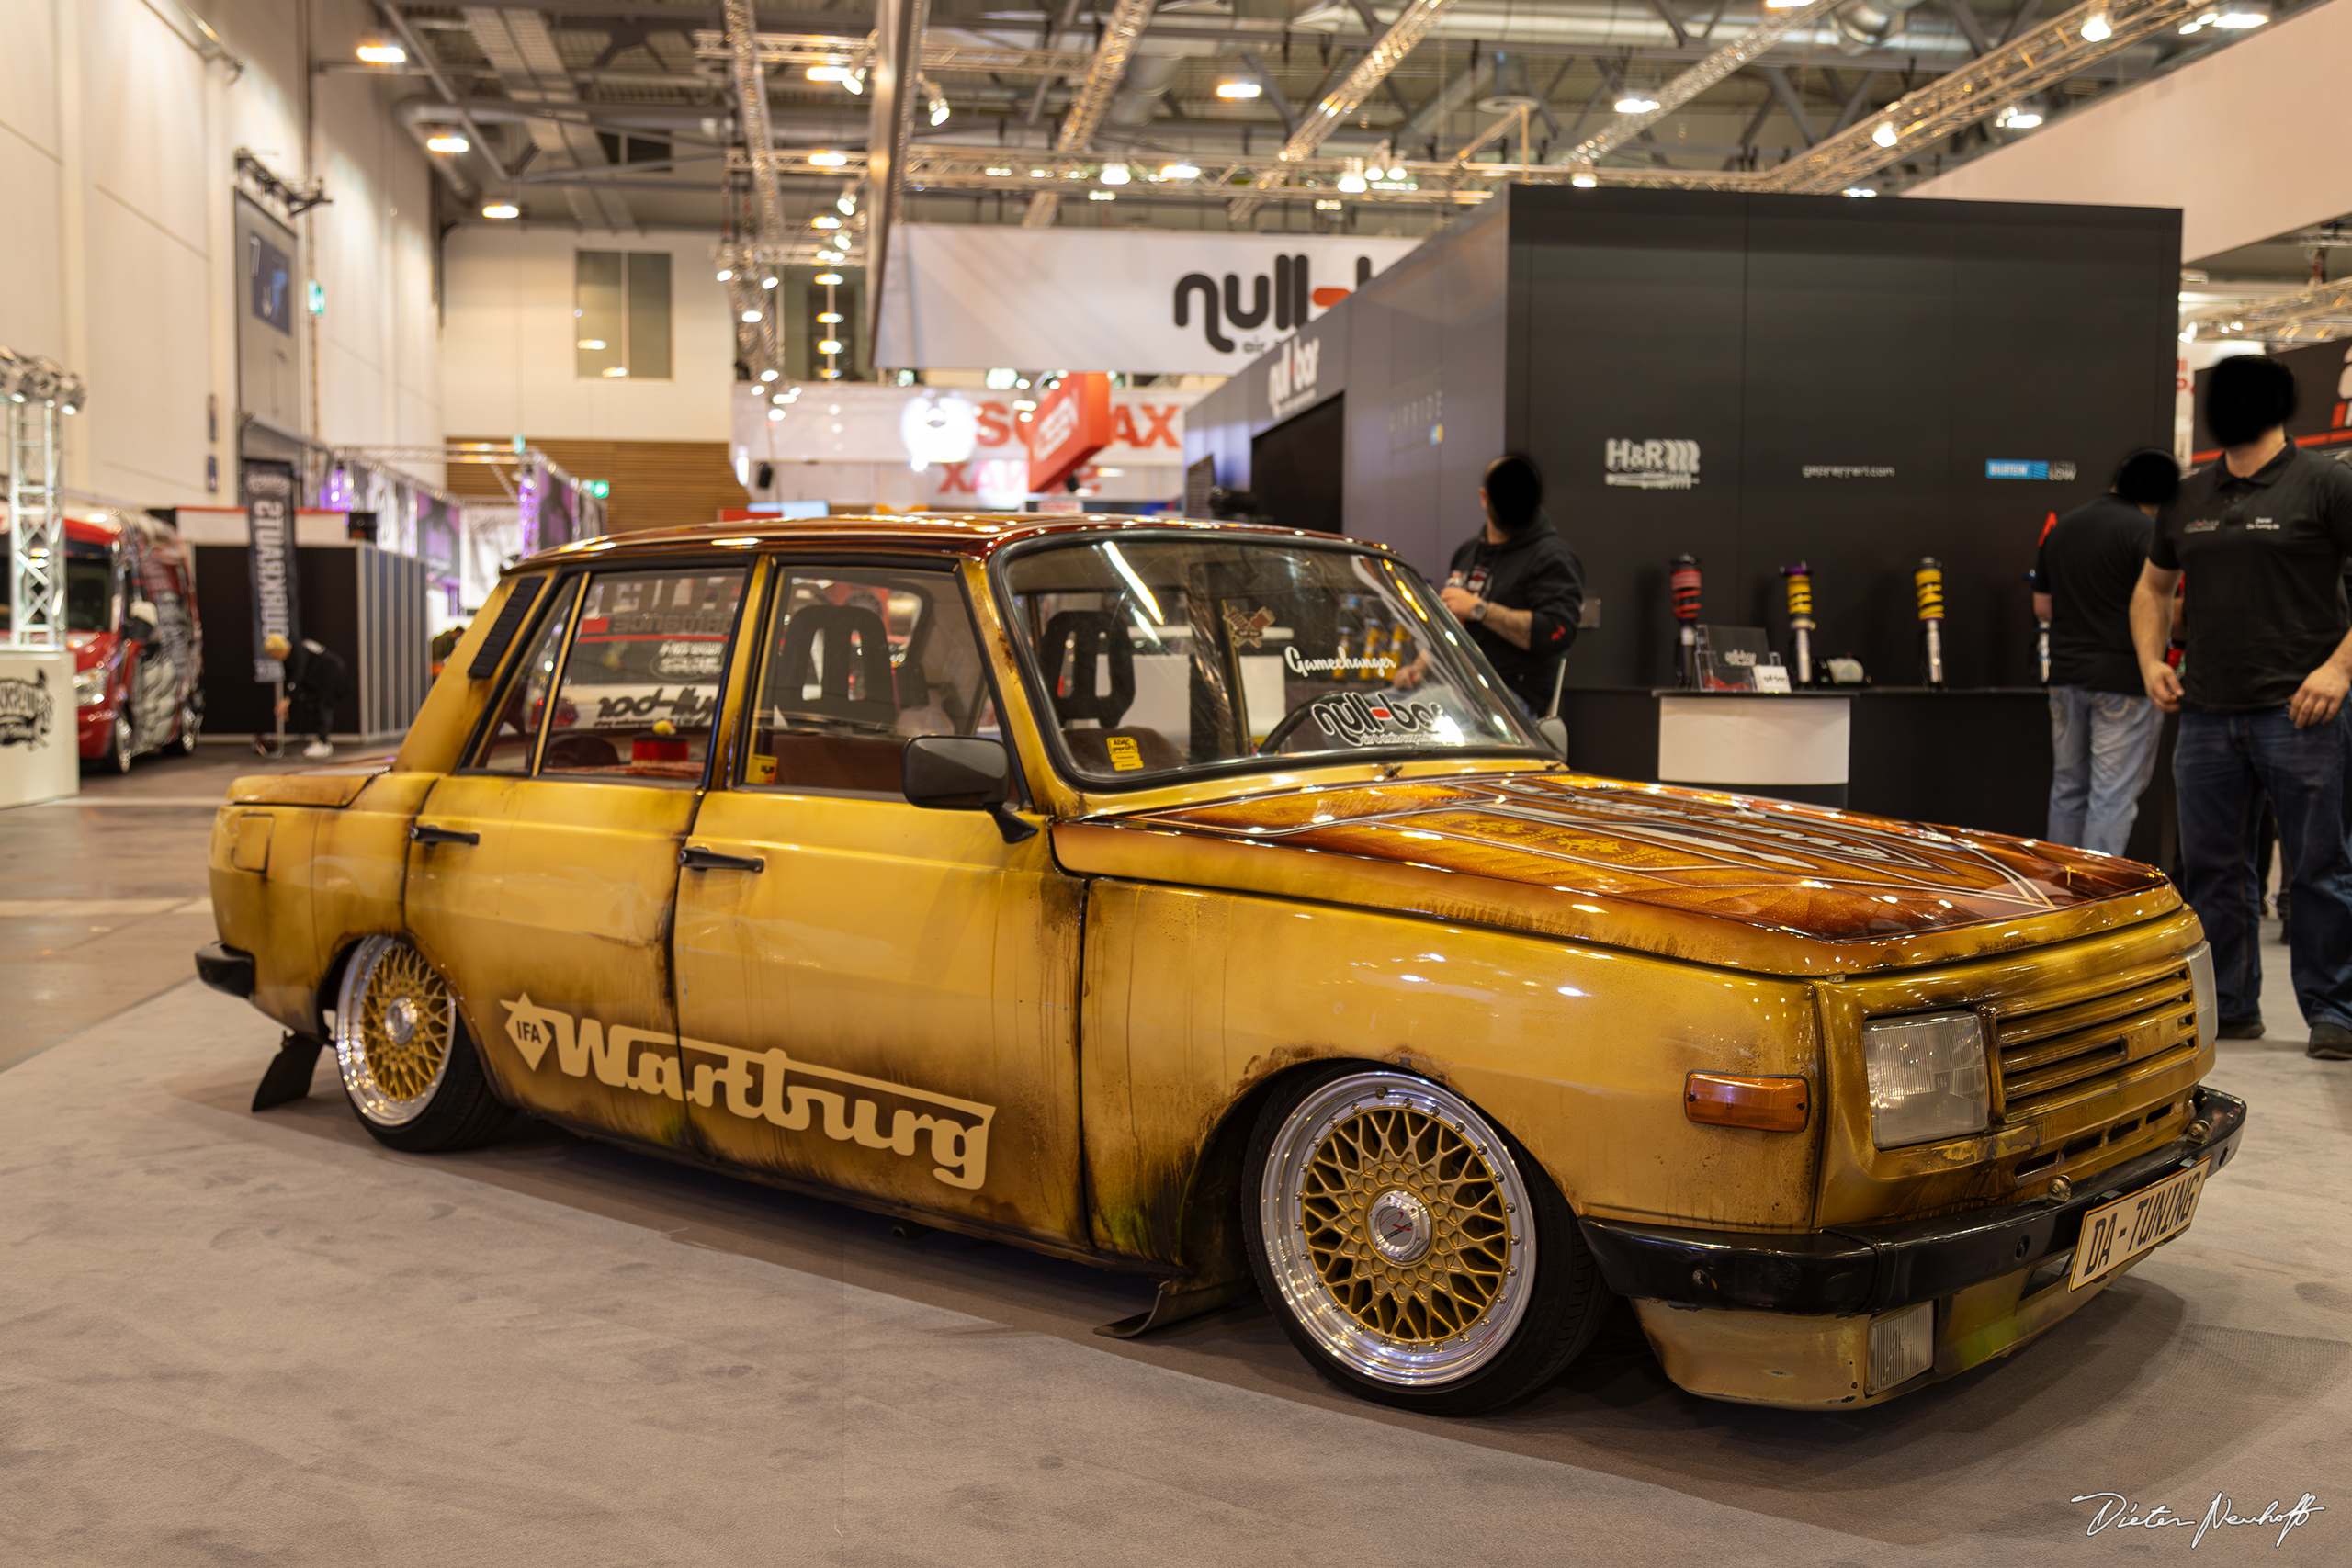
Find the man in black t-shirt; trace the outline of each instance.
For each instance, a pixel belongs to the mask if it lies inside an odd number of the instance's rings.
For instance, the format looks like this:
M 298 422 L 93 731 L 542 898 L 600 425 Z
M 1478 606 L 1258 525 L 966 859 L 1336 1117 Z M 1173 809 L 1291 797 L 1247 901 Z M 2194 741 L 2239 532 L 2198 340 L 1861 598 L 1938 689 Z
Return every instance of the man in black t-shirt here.
M 2042 542 L 2033 576 L 2036 615 L 2050 624 L 2050 693 L 2054 758 L 2047 839 L 2112 855 L 2123 854 L 2143 793 L 2153 773 L 2162 716 L 2144 691 L 2129 619 L 2132 597 L 2146 560 L 2154 515 L 2179 489 L 2179 468 L 2168 453 L 2147 449 L 2131 455 L 2118 470 L 2111 492 L 2058 519 Z
M 1480 535 L 1456 549 L 1441 596 L 1532 716 L 1546 714 L 1562 660 L 1575 640 L 1584 595 L 1581 562 L 1554 528 L 1544 511 L 1542 477 L 1530 458 L 1508 454 L 1487 466 L 1479 492 L 1487 520 Z
M 2352 472 L 2288 444 L 2283 427 L 2295 410 L 2294 378 L 2275 359 L 2251 355 L 2222 360 L 2209 372 L 2204 418 L 2223 449 L 2221 461 L 2189 478 L 2159 518 L 2131 614 L 2146 691 L 2161 708 L 2182 711 L 2175 761 L 2186 891 L 2211 942 L 2224 1038 L 2261 1036 L 2258 931 L 2251 835 L 2266 795 L 2276 816 L 2287 866 L 2290 964 L 2298 1003 L 2310 1028 L 2310 1056 L 2352 1061 L 2352 834 L 2347 834 L 2347 766 L 2352 766 L 2352 718 L 2344 701 L 2352 684 L 2352 614 L 2343 582 L 2352 550 Z M 2178 676 L 2165 661 L 2169 596 L 2184 571 L 2188 581 L 2188 650 Z

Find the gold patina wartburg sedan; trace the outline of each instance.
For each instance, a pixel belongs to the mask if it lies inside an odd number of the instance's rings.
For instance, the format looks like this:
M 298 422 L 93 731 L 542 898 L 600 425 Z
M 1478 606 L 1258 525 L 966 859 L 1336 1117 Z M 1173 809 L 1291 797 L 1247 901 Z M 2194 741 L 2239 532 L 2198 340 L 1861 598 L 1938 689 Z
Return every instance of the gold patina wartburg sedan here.
M 410 1152 L 479 1144 L 520 1110 L 601 1139 L 1158 1280 L 1155 1308 L 1107 1331 L 1136 1332 L 1257 1292 L 1317 1367 L 1370 1398 L 1444 1414 L 1493 1409 L 1559 1373 L 1623 1297 L 1677 1384 L 1710 1397 L 1796 1407 L 1871 1404 L 2006 1354 L 2064 1318 L 2191 1219 L 2203 1179 L 2234 1152 L 2245 1106 L 2199 1083 L 2214 1061 L 2214 986 L 2198 923 L 2163 877 L 2140 865 L 2044 844 L 1570 773 L 1419 577 L 1378 547 L 1272 529 L 1109 519 L 877 518 L 670 531 L 570 545 L 522 561 L 476 619 L 389 769 L 243 779 L 218 817 L 209 863 L 219 934 L 198 969 L 291 1031 L 256 1105 L 300 1094 L 324 1047 L 370 1134 Z

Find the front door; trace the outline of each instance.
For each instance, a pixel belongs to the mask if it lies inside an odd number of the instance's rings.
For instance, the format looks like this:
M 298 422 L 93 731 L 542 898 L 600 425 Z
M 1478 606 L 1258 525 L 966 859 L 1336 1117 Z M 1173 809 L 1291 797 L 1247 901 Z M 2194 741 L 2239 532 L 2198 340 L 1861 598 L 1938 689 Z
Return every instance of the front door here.
M 436 782 L 416 819 L 405 901 L 411 935 L 458 989 L 490 1069 L 515 1101 L 557 1118 L 673 1147 L 688 1143 L 668 951 L 680 848 L 695 813 L 746 570 L 618 570 L 574 575 L 559 586 L 529 637 L 469 765 Z
M 903 1209 L 945 1214 L 1056 1240 L 1081 1242 L 1075 1021 L 1081 889 L 1054 868 L 1044 834 L 1009 846 L 985 814 L 917 809 L 899 792 L 900 751 L 916 734 L 996 735 L 992 683 L 958 580 L 952 572 L 783 561 L 775 567 L 738 768 L 707 795 L 688 840 L 679 888 L 675 958 L 690 1120 L 708 1152 L 803 1181 L 854 1190 Z

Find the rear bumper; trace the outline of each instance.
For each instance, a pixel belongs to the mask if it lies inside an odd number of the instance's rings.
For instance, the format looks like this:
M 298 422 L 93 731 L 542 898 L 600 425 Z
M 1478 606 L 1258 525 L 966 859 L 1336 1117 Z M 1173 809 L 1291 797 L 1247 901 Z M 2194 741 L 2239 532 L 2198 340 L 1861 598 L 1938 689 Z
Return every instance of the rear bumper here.
M 2181 1138 L 2102 1173 L 2064 1202 L 2035 1201 L 1879 1227 L 1850 1227 L 1787 1235 L 1697 1230 L 1593 1220 L 1579 1221 L 1610 1289 L 1628 1298 L 1687 1307 L 1758 1310 L 1811 1316 L 1882 1313 L 1998 1279 L 2074 1247 L 2086 1213 L 2169 1177 L 2188 1164 L 2209 1159 L 2216 1171 L 2233 1156 L 2247 1116 L 2245 1100 L 2209 1088 L 2195 1090 L 2193 1116 L 2210 1128 L 2200 1142 Z
M 255 989 L 255 962 L 253 954 L 215 942 L 198 948 L 195 954 L 196 968 L 199 978 L 209 987 L 241 999 L 251 999 Z

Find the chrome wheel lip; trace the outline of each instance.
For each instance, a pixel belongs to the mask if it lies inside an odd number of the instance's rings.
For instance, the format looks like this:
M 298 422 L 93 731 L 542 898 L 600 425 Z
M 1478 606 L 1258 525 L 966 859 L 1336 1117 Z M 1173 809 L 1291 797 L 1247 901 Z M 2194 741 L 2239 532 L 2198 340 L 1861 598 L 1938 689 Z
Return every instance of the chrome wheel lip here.
M 443 989 L 448 1010 L 448 1043 L 429 1082 L 413 1097 L 402 1098 L 391 1093 L 378 1080 L 368 1060 L 362 1021 L 368 985 L 384 961 L 407 944 L 399 940 L 379 936 L 364 940 L 348 963 L 338 993 L 334 1042 L 338 1066 L 346 1091 L 359 1113 L 375 1124 L 392 1128 L 412 1122 L 430 1106 L 458 1045 L 454 996 Z
M 1315 1090 L 1291 1112 L 1275 1134 L 1265 1162 L 1258 1201 L 1266 1260 L 1292 1316 L 1328 1355 L 1366 1380 L 1399 1387 L 1430 1388 L 1462 1382 L 1487 1365 L 1510 1344 L 1532 1297 L 1536 1255 L 1525 1185 L 1498 1131 L 1464 1100 L 1432 1082 L 1400 1073 L 1372 1070 L 1332 1080 Z M 1478 1147 L 1515 1223 L 1510 1233 L 1507 1273 L 1487 1311 L 1462 1337 L 1418 1348 L 1368 1329 L 1336 1299 L 1317 1271 L 1306 1247 L 1301 1188 L 1308 1163 L 1329 1133 L 1358 1111 L 1385 1107 L 1417 1110 L 1449 1123 Z

